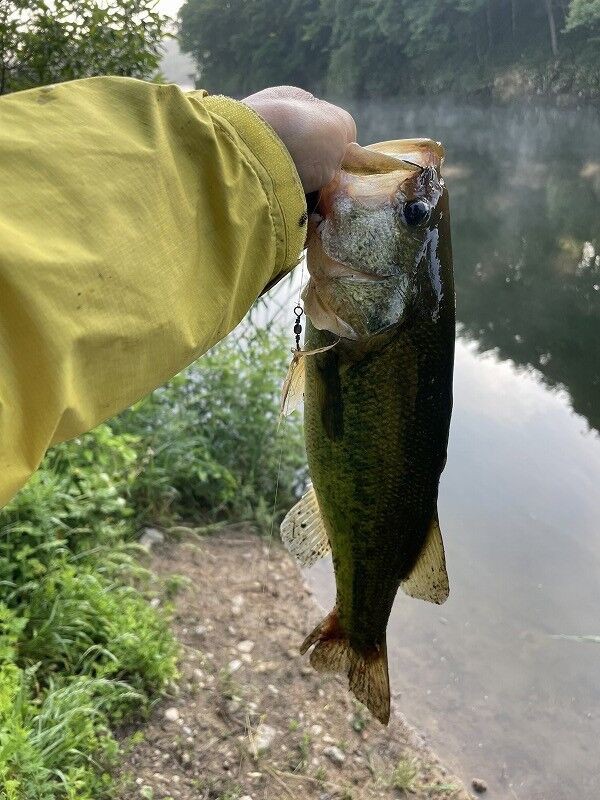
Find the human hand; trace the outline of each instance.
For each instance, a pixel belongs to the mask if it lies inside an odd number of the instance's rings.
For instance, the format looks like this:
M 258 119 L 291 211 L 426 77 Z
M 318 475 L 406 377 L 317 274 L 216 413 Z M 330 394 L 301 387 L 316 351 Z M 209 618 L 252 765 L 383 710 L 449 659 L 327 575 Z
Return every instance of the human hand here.
M 265 89 L 249 96 L 243 101 L 257 112 L 275 131 L 288 149 L 298 171 L 305 193 L 319 190 L 331 180 L 340 165 L 348 143 L 356 141 L 356 125 L 351 115 L 344 109 L 317 98 L 308 92 L 296 87 L 280 86 Z

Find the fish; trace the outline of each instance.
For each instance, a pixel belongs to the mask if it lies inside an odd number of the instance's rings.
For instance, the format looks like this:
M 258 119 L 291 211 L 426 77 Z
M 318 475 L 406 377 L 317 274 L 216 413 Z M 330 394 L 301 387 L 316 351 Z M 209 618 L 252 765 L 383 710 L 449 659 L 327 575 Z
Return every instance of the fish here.
M 455 327 L 455 307 L 448 195 L 441 173 L 444 153 L 441 143 L 426 138 L 382 142 L 367 146 L 351 145 L 335 178 L 323 189 L 309 221 L 307 244 L 308 283 L 303 293 L 306 322 L 304 348 L 293 357 L 295 374 L 285 382 L 283 405 L 286 413 L 303 398 L 305 443 L 311 484 L 302 499 L 287 513 L 280 527 L 283 544 L 305 566 L 331 551 L 336 584 L 335 607 L 301 644 L 302 654 L 311 649 L 310 662 L 316 670 L 346 674 L 351 692 L 386 726 L 390 717 L 390 692 L 386 639 L 387 622 L 399 587 L 409 596 L 440 604 L 448 598 L 449 584 L 437 510 L 439 480 L 446 463 L 451 414 Z

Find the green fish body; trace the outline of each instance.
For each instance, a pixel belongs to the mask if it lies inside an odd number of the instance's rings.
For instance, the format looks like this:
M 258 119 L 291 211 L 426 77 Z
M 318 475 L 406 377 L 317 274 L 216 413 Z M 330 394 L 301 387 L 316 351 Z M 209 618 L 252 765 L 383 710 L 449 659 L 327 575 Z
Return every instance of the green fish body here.
M 387 623 L 399 586 L 409 594 L 438 603 L 447 599 L 448 587 L 442 542 L 437 519 L 438 482 L 445 464 L 452 403 L 452 379 L 455 326 L 454 295 L 447 193 L 436 167 L 428 165 L 439 153 L 417 152 L 426 163 L 422 170 L 392 176 L 401 188 L 389 195 L 390 175 L 378 195 L 369 176 L 366 196 L 363 175 L 354 175 L 325 198 L 318 221 L 321 236 L 309 246 L 309 270 L 319 296 L 311 300 L 311 286 L 305 293 L 308 317 L 305 350 L 313 354 L 305 357 L 304 416 L 306 449 L 312 489 L 283 522 L 282 535 L 306 564 L 312 551 L 325 551 L 324 540 L 332 551 L 337 593 L 335 609 L 305 641 L 303 651 L 314 645 L 310 660 L 317 669 L 346 672 L 353 693 L 385 724 L 390 712 L 385 636 Z M 417 223 L 402 209 L 414 202 L 426 204 L 427 217 L 417 208 Z M 353 246 L 354 257 L 343 251 L 356 226 L 361 231 Z M 373 242 L 370 257 L 362 248 L 365 238 Z M 349 220 L 339 218 L 340 210 L 354 214 Z M 322 229 L 328 218 L 333 221 L 328 234 Z

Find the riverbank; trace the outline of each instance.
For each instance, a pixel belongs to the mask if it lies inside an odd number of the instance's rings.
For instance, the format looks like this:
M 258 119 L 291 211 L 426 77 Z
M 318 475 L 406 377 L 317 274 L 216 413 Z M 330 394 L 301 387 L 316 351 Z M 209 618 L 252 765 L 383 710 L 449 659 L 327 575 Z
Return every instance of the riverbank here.
M 322 614 L 294 562 L 277 542 L 269 543 L 237 526 L 208 537 L 199 537 L 189 529 L 179 529 L 184 540 L 162 545 L 151 553 L 151 567 L 161 578 L 176 573 L 183 588 L 174 599 L 173 630 L 183 649 L 178 683 L 135 736 L 122 765 L 123 792 L 120 799 L 227 800 L 274 798 L 333 800 L 401 796 L 402 791 L 409 791 L 414 799 L 467 800 L 471 795 L 443 765 L 401 713 L 401 705 L 396 698 L 389 727 L 384 728 L 348 694 L 344 681 L 337 677 L 318 675 L 298 653 L 299 643 Z

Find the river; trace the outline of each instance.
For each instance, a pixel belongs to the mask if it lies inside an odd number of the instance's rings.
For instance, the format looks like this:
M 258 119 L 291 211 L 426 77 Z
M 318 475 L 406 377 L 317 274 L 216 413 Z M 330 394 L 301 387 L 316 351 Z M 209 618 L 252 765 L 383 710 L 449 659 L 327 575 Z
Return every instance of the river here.
M 455 397 L 448 461 L 440 487 L 439 512 L 446 550 L 452 592 L 445 606 L 436 607 L 398 595 L 387 632 L 394 706 L 428 735 L 435 750 L 468 782 L 476 776 L 487 780 L 489 800 L 567 800 L 600 797 L 600 642 L 576 637 L 600 635 L 600 143 L 600 119 L 594 110 L 564 111 L 526 107 L 503 109 L 390 101 L 348 104 L 357 119 L 361 144 L 416 134 L 441 139 L 447 148 L 446 178 L 450 193 L 457 300 L 458 336 L 454 385 Z M 325 608 L 331 605 L 334 584 L 329 561 L 311 568 L 307 576 Z

